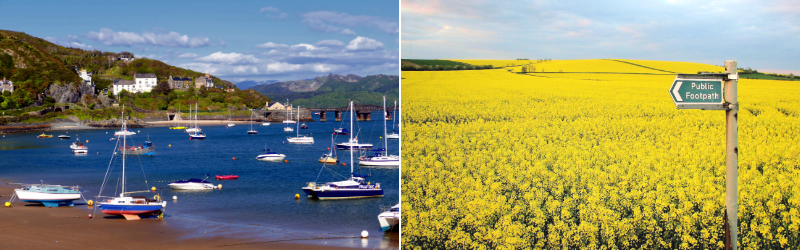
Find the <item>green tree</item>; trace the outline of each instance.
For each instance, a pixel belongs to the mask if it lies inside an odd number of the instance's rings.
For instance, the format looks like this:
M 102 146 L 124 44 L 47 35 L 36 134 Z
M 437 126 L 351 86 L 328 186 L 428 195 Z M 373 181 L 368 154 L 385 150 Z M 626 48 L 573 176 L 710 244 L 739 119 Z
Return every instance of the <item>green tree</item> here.
M 153 90 L 152 93 L 159 95 L 163 94 L 164 95 L 168 95 L 174 90 L 172 90 L 167 82 L 161 81 L 163 82 L 159 82 Z

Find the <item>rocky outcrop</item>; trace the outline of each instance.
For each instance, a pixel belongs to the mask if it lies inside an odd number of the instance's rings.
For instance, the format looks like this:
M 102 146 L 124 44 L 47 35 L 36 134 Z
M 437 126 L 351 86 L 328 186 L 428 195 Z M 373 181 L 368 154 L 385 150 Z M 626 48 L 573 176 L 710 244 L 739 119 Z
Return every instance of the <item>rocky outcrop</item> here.
M 55 99 L 56 103 L 77 103 L 81 101 L 84 95 L 94 95 L 94 88 L 86 84 L 63 83 L 61 84 L 51 84 L 47 90 L 46 96 L 51 97 Z

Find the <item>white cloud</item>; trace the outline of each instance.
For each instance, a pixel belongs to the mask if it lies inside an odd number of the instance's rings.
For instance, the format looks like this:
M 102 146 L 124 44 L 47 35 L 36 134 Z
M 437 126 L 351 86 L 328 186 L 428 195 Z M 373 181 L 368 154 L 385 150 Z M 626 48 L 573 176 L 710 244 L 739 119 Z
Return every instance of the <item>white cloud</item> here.
M 292 45 L 291 47 L 292 49 L 296 49 L 303 48 L 300 50 L 313 50 L 318 49 L 314 46 L 309 44 L 304 44 L 300 43 L 302 44 Z
M 289 46 L 285 44 L 278 44 L 271 42 L 267 42 L 269 43 L 260 44 L 253 47 L 258 48 L 265 49 L 284 48 L 288 48 Z
M 124 32 L 120 31 L 116 32 L 107 28 L 101 28 L 99 32 L 91 31 L 83 35 L 85 38 L 100 42 L 106 45 L 113 46 L 151 45 L 173 47 L 186 47 L 191 48 L 209 46 L 209 38 L 198 36 L 190 38 L 188 35 L 182 35 L 174 31 L 165 33 L 163 32 L 147 32 L 140 34 L 132 32 Z
M 346 46 L 346 49 L 351 51 L 368 50 L 374 50 L 383 49 L 384 45 L 384 44 L 376 40 L 365 37 L 363 37 L 359 36 L 351 41 L 350 42 L 348 46 Z
M 216 52 L 207 56 L 195 59 L 195 61 L 202 62 L 215 63 L 232 65 L 245 64 L 249 64 L 258 63 L 260 60 L 256 58 L 252 55 L 246 55 L 238 53 L 228 53 Z
M 265 7 L 264 7 L 258 12 L 260 13 L 267 12 L 269 13 L 265 15 L 270 18 L 280 19 L 283 19 L 289 16 L 290 15 L 284 12 L 278 14 L 279 10 L 277 8 L 269 6 Z M 275 13 L 277 14 L 269 14 L 271 12 Z
M 355 35 L 357 34 L 353 31 L 349 29 L 346 28 L 344 29 L 340 32 L 340 34 L 349 35 Z
M 338 47 L 346 45 L 342 42 L 337 40 L 323 40 L 316 43 L 315 44 L 315 45 L 320 46 L 325 46 Z
M 327 11 L 317 11 L 301 14 L 304 18 L 303 23 L 307 25 L 313 30 L 325 32 L 345 32 L 343 27 L 333 26 L 336 25 L 344 26 L 348 27 L 361 26 L 378 29 L 387 33 L 399 33 L 399 25 L 397 22 L 385 21 L 382 17 L 374 16 L 367 16 L 363 15 L 357 16 L 350 15 L 346 13 L 342 13 Z M 350 33 L 355 33 L 348 29 Z
M 267 11 L 276 12 L 278 11 L 278 9 L 270 6 L 266 6 L 268 7 L 264 7 L 259 11 L 260 13 L 263 12 Z
M 198 54 L 192 53 L 184 53 L 177 56 L 179 58 L 195 58 L 199 56 Z
M 84 43 L 80 42 L 82 41 L 76 36 L 70 35 L 65 38 L 47 37 L 44 39 L 53 43 L 61 46 L 74 48 L 78 48 L 86 50 L 93 49 L 93 47 Z

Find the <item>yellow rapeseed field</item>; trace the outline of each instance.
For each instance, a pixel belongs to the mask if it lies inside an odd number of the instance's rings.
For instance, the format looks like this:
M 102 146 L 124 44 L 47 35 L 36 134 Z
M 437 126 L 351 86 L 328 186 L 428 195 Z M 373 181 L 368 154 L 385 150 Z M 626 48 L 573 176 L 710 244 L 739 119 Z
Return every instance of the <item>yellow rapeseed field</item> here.
M 555 60 L 541 64 L 559 65 L 566 72 L 611 72 L 640 74 L 541 73 L 525 74 L 510 73 L 506 68 L 493 70 L 402 72 L 403 109 L 402 220 L 402 244 L 405 249 L 718 249 L 723 247 L 724 228 L 725 168 L 725 111 L 677 110 L 667 92 L 676 75 L 662 72 L 691 70 L 693 64 L 626 60 L 645 67 L 608 60 Z M 739 245 L 744 249 L 798 248 L 800 243 L 800 91 L 798 81 L 739 80 Z M 704 65 L 689 74 L 714 66 Z
M 449 60 L 453 61 L 465 63 L 473 65 L 491 65 L 495 67 L 504 67 L 524 65 L 534 63 L 538 60 Z

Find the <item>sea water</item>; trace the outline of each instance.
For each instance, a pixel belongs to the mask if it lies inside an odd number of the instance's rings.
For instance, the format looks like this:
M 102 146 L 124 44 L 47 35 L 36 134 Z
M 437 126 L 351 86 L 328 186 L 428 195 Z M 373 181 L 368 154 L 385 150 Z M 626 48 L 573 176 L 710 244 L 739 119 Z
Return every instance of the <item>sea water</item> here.
M 307 198 L 301 189 L 308 182 L 342 181 L 348 178 L 350 173 L 350 151 L 336 150 L 331 143 L 332 136 L 336 143 L 346 142 L 350 136 L 333 134 L 334 128 L 350 128 L 349 120 L 320 122 L 316 115 L 315 122 L 306 122 L 308 129 L 299 129 L 300 134 L 311 134 L 315 144 L 289 144 L 286 139 L 298 132 L 282 132 L 286 124 L 276 123 L 266 126 L 254 121 L 252 127 L 260 132 L 256 135 L 247 134 L 250 124 L 241 124 L 228 128 L 224 120 L 217 125 L 200 125 L 208 138 L 204 140 L 191 140 L 183 130 L 172 130 L 167 127 L 129 129 L 138 133 L 128 139 L 127 144 L 132 147 L 149 139 L 156 147 L 154 156 L 130 156 L 126 158 L 126 191 L 146 191 L 155 186 L 159 191 L 138 194 L 151 197 L 158 193 L 167 201 L 165 223 L 188 230 L 199 237 L 210 234 L 214 236 L 244 237 L 256 242 L 296 240 L 300 243 L 373 248 L 398 248 L 398 233 L 382 233 L 377 218 L 378 214 L 400 201 L 399 168 L 359 167 L 357 163 L 359 155 L 374 153 L 354 151 L 354 171 L 359 174 L 371 174 L 367 181 L 380 184 L 385 197 L 342 200 L 316 200 Z M 0 179 L 19 183 L 38 183 L 81 186 L 85 197 L 96 201 L 107 170 L 111 167 L 102 196 L 117 196 L 121 188 L 121 157 L 112 157 L 115 147 L 119 148 L 122 142 L 112 140 L 115 129 L 106 130 L 52 131 L 53 138 L 37 139 L 37 133 L 7 135 L 0 139 Z M 362 142 L 372 143 L 376 149 L 384 146 L 382 112 L 373 112 L 371 121 L 355 122 L 352 133 Z M 215 185 L 222 184 L 222 189 L 195 191 L 171 190 L 167 185 L 171 181 L 203 177 Z M 266 148 L 285 155 L 288 162 L 264 162 L 255 159 Z M 334 149 L 341 163 L 324 167 L 318 161 L 321 155 L 329 152 L 328 148 Z M 88 155 L 74 155 L 68 147 L 76 140 L 82 141 L 89 149 Z M 388 153 L 399 155 L 399 140 L 389 140 Z M 215 180 L 213 175 L 230 175 L 239 175 L 238 180 Z M 357 239 L 363 229 L 372 236 L 366 240 Z M 67 140 L 57 139 L 60 134 L 72 136 Z M 387 121 L 388 129 L 391 134 L 392 122 Z M 290 124 L 297 131 L 297 124 Z M 331 240 L 319 240 L 320 236 Z

